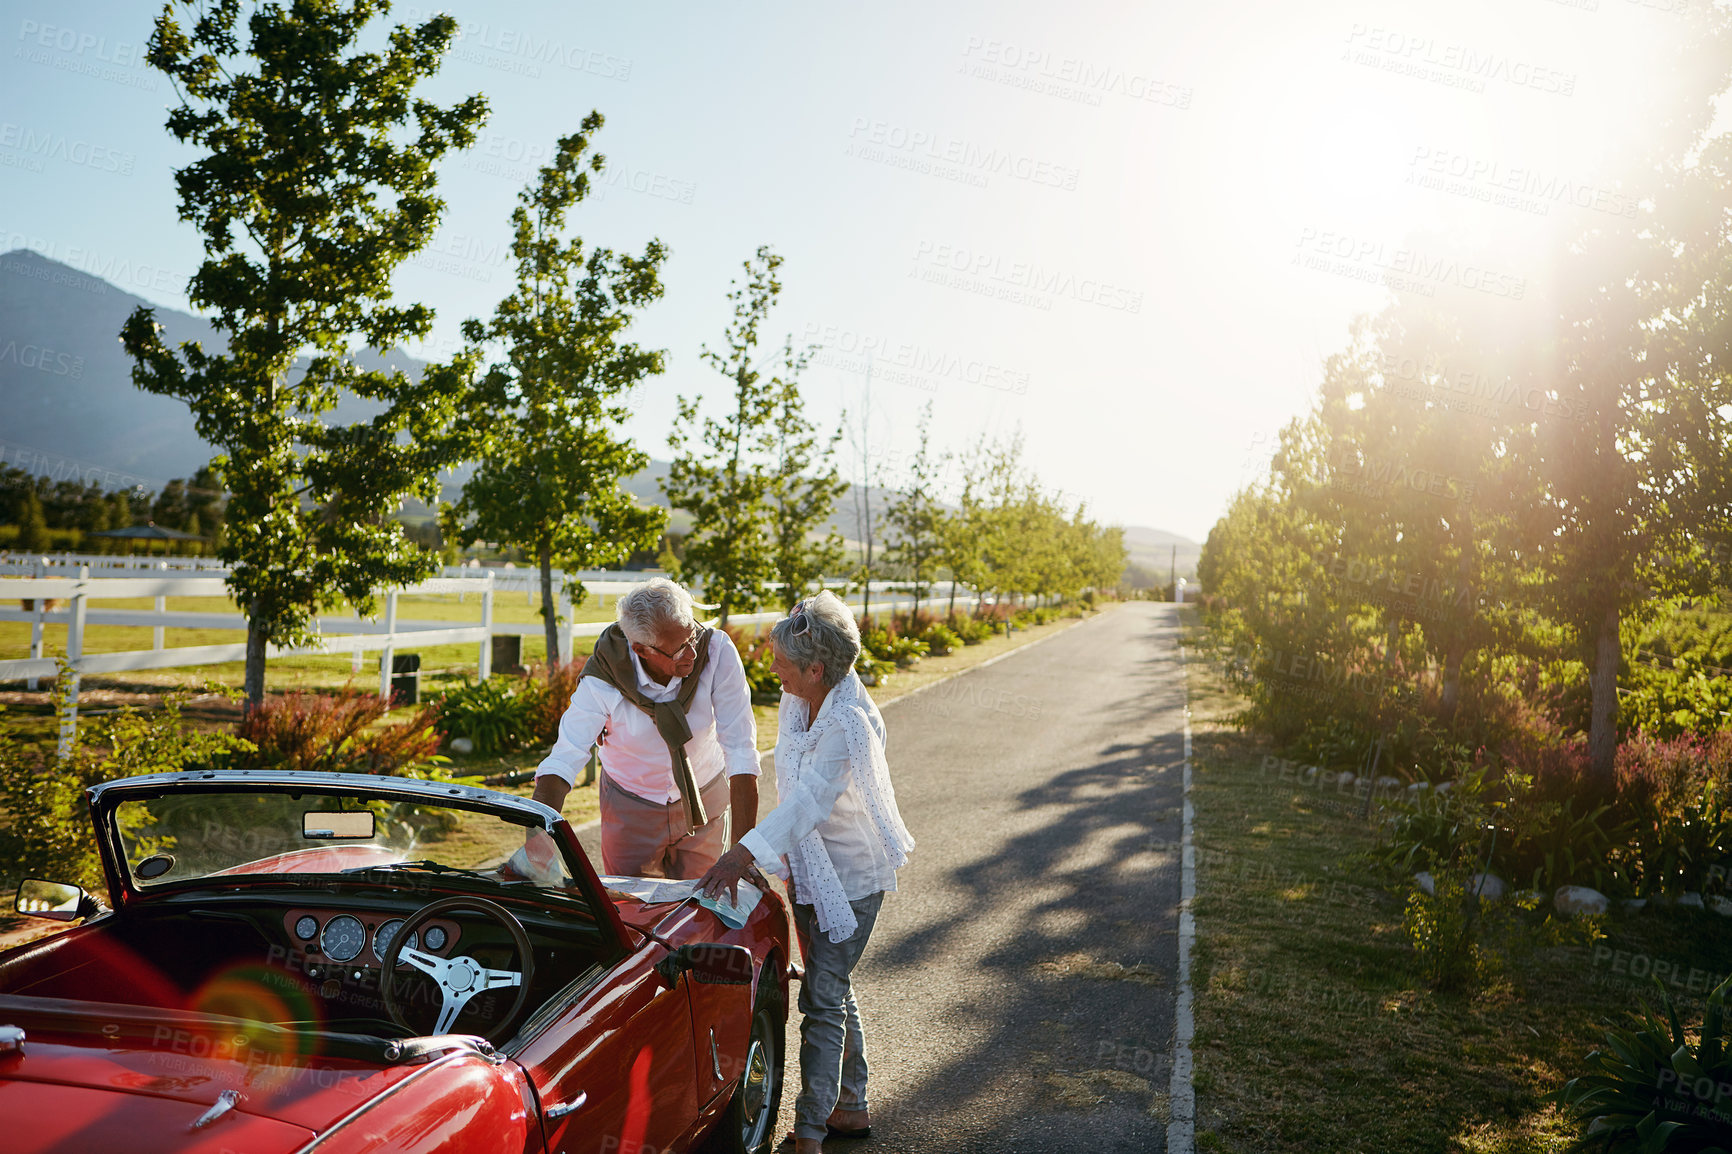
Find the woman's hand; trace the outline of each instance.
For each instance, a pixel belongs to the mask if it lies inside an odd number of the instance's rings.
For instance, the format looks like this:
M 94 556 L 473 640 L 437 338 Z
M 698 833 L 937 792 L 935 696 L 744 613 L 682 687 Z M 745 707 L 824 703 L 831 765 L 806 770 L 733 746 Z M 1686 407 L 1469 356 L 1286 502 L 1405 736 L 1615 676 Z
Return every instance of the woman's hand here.
M 719 898 L 722 893 L 726 892 L 728 904 L 737 904 L 737 885 L 753 869 L 754 859 L 750 851 L 737 843 L 718 859 L 699 881 L 697 887 L 698 891 L 711 898 Z

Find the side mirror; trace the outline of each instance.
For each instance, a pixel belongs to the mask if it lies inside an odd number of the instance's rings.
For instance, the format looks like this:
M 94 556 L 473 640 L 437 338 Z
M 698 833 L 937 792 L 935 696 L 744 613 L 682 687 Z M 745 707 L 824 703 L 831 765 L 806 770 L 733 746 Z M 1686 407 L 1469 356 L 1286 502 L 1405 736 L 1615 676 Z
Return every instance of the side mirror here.
M 15 907 L 18 913 L 49 920 L 69 922 L 95 915 L 104 909 L 99 902 L 80 887 L 70 884 L 30 878 L 21 881 L 15 899 Z
M 751 986 L 753 979 L 753 955 L 747 947 L 714 943 L 698 943 L 680 947 L 656 964 L 656 968 L 670 987 L 676 984 L 681 972 L 690 972 L 696 983 Z

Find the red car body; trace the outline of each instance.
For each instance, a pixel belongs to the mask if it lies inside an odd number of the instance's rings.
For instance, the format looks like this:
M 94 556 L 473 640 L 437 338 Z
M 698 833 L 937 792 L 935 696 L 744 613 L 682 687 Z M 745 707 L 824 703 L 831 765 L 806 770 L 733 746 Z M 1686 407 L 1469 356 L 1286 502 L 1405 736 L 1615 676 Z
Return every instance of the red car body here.
M 649 905 L 604 888 L 568 824 L 549 808 L 515 796 L 439 783 L 330 774 L 164 774 L 108 783 L 90 791 L 112 909 L 86 904 L 81 925 L 0 955 L 0 1149 L 12 1154 L 185 1151 L 252 1154 L 397 1152 L 658 1154 L 712 1142 L 717 1149 L 757 1151 L 773 1143 L 791 956 L 786 907 L 768 887 L 745 924 L 736 929 L 694 901 Z M 335 872 L 379 860 L 376 846 L 336 846 L 285 854 L 176 885 L 140 886 L 122 850 L 112 817 L 120 800 L 235 788 L 340 793 L 483 810 L 550 833 L 563 855 L 569 892 L 556 903 L 534 890 L 501 885 L 482 895 L 473 879 L 420 872 Z M 459 909 L 422 924 L 446 926 L 452 957 L 487 931 L 463 905 L 481 896 L 507 909 L 527 935 L 535 958 L 523 1009 L 499 1025 L 497 1045 L 472 1034 L 334 1028 L 384 973 L 371 957 L 340 963 L 296 947 L 292 928 L 299 920 L 348 916 L 372 934 L 388 919 L 407 918 L 441 899 L 457 898 Z

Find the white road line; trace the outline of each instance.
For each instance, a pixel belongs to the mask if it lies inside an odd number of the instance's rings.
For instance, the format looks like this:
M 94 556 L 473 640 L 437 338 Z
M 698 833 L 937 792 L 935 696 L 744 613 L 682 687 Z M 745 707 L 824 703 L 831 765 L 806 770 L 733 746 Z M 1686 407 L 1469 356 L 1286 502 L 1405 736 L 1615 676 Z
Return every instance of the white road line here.
M 1167 1132 L 1167 1154 L 1193 1154 L 1195 1138 L 1195 1100 L 1191 1043 L 1194 1035 L 1193 996 L 1190 974 L 1190 959 L 1195 940 L 1195 926 L 1191 908 L 1195 894 L 1195 853 L 1193 845 L 1193 808 L 1190 798 L 1192 782 L 1192 743 L 1185 653 L 1181 643 L 1179 651 L 1186 701 L 1184 717 L 1184 758 L 1182 768 L 1181 894 L 1177 943 L 1178 986 L 1175 1009 L 1175 1033 L 1170 1093 L 1170 1120 Z

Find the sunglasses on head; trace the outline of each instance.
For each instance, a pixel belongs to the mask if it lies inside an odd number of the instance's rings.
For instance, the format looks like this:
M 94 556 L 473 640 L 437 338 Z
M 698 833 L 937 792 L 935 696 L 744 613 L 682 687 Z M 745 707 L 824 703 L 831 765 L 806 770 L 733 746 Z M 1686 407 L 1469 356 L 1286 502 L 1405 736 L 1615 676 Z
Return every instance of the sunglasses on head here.
M 788 613 L 788 620 L 790 624 L 789 632 L 791 636 L 802 636 L 809 632 L 810 620 L 806 614 L 806 602 L 800 602 Z

